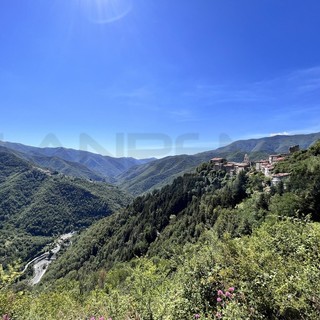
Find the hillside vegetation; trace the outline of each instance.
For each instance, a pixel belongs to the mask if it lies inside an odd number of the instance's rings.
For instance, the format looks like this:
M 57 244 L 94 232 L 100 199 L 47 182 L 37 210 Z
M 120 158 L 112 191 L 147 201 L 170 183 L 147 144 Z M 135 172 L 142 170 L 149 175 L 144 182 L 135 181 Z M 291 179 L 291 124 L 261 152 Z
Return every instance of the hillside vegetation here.
M 264 177 L 261 173 L 257 172 L 246 174 L 242 172 L 235 177 L 231 177 L 223 171 L 213 171 L 213 165 L 208 162 L 199 166 L 195 172 L 176 178 L 172 184 L 138 198 L 122 212 L 101 221 L 87 230 L 81 235 L 71 251 L 61 258 L 48 274 L 53 274 L 57 277 L 62 276 L 75 269 L 77 273 L 86 275 L 91 267 L 111 266 L 116 262 L 129 260 L 136 256 L 148 254 L 164 257 L 171 257 L 177 247 L 183 246 L 187 242 L 195 242 L 205 230 L 213 228 L 220 237 L 227 231 L 232 237 L 237 237 L 251 233 L 253 228 L 261 224 L 270 211 L 280 216 L 303 217 L 309 213 L 314 221 L 320 221 L 320 203 L 320 164 L 317 145 L 308 150 L 296 153 L 286 161 L 278 165 L 277 171 L 290 172 L 291 176 L 285 193 L 282 185 L 272 187 L 270 192 L 263 191 L 263 185 L 270 184 L 269 178 Z
M 35 166 L 31 163 L 19 158 L 9 150 L 2 148 L 0 152 L 0 227 L 1 231 L 0 240 L 0 263 L 6 263 L 14 258 L 19 258 L 25 261 L 32 257 L 47 242 L 52 241 L 52 237 L 67 232 L 84 228 L 101 218 L 105 217 L 118 210 L 129 203 L 131 198 L 117 188 L 106 184 L 73 178 L 51 173 Z
M 297 152 L 276 167 L 274 171 L 291 173 L 288 183 L 271 186 L 269 179 L 258 172 L 241 173 L 236 176 L 230 176 L 223 171 L 215 172 L 209 161 L 200 165 L 195 172 L 179 177 L 170 185 L 138 198 L 124 210 L 101 220 L 79 234 L 70 248 L 51 266 L 40 289 L 31 292 L 18 283 L 14 283 L 15 268 L 0 272 L 3 287 L 0 291 L 0 311 L 13 319 L 98 319 L 111 317 L 117 319 L 320 319 L 320 313 L 320 257 L 319 196 L 320 174 L 320 141 L 308 150 Z

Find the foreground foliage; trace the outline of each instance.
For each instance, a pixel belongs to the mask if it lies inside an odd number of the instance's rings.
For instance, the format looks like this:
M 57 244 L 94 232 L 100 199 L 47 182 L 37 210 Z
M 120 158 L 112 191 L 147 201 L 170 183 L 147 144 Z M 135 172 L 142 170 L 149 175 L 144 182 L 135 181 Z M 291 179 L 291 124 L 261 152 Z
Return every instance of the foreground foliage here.
M 320 256 L 320 226 L 316 223 L 290 218 L 280 219 L 271 217 L 249 236 L 233 239 L 227 234 L 220 241 L 213 231 L 206 232 L 196 244 L 186 246 L 182 255 L 170 260 L 163 260 L 143 258 L 135 259 L 128 263 L 118 264 L 108 271 L 100 270 L 97 274 L 97 287 L 89 292 L 82 292 L 81 283 L 74 281 L 58 281 L 54 286 L 39 292 L 14 292 L 5 290 L 0 292 L 0 313 L 9 315 L 13 319 L 88 319 L 92 316 L 116 319 L 192 319 L 196 314 L 202 319 L 214 319 L 218 317 L 225 319 L 318 319 L 320 315 L 320 274 L 319 270 Z

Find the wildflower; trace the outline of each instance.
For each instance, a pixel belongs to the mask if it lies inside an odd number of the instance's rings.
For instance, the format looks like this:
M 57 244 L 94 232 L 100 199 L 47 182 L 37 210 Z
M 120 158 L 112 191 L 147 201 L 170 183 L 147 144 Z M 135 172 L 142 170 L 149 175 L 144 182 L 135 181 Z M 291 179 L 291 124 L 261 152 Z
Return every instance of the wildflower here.
M 218 290 L 217 294 L 219 295 L 217 296 L 223 296 L 224 294 L 222 290 Z
M 195 314 L 194 318 L 195 316 L 195 319 L 199 319 L 200 318 L 200 314 Z
M 90 319 L 91 320 L 96 320 L 95 317 L 92 316 Z
M 10 318 L 8 314 L 4 314 L 2 319 L 5 320 L 10 320 Z
M 225 295 L 226 297 L 231 298 L 232 296 L 232 295 L 228 290 Z
M 98 319 L 100 320 L 105 320 L 105 318 L 103 316 Z M 109 319 L 113 320 L 110 318 L 109 318 Z
M 233 291 L 234 293 L 235 288 L 233 287 L 231 287 L 227 290 L 232 293 Z
M 219 296 L 217 299 L 218 304 L 220 302 L 222 302 L 222 300 Z
M 222 318 L 222 314 L 219 312 L 216 313 L 216 318 L 219 319 L 221 319 Z

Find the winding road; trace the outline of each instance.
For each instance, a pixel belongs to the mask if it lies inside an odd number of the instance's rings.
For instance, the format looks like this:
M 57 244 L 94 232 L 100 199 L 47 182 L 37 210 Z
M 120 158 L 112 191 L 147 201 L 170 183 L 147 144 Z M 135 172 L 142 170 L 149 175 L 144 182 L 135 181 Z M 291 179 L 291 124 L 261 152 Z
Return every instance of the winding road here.
M 41 280 L 41 279 L 47 270 L 50 263 L 56 259 L 57 252 L 58 253 L 61 249 L 61 245 L 66 241 L 70 239 L 75 233 L 76 232 L 72 232 L 70 233 L 64 234 L 60 236 L 58 240 L 54 243 L 55 247 L 48 252 L 46 252 L 43 254 L 35 258 L 27 264 L 22 272 L 23 273 L 27 270 L 30 265 L 33 265 L 34 273 L 33 277 L 29 282 L 32 286 L 38 284 Z

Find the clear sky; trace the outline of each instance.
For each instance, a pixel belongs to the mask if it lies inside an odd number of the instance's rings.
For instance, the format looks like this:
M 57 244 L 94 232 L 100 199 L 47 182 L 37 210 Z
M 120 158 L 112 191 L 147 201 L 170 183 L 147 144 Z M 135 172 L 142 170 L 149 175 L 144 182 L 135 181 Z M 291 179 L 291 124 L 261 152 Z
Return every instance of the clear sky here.
M 0 139 L 37 146 L 64 146 L 117 156 L 156 157 L 179 153 L 192 153 L 212 149 L 234 140 L 267 136 L 279 133 L 286 134 L 320 132 L 320 0 L 22 0 L 1 0 L 0 8 Z

